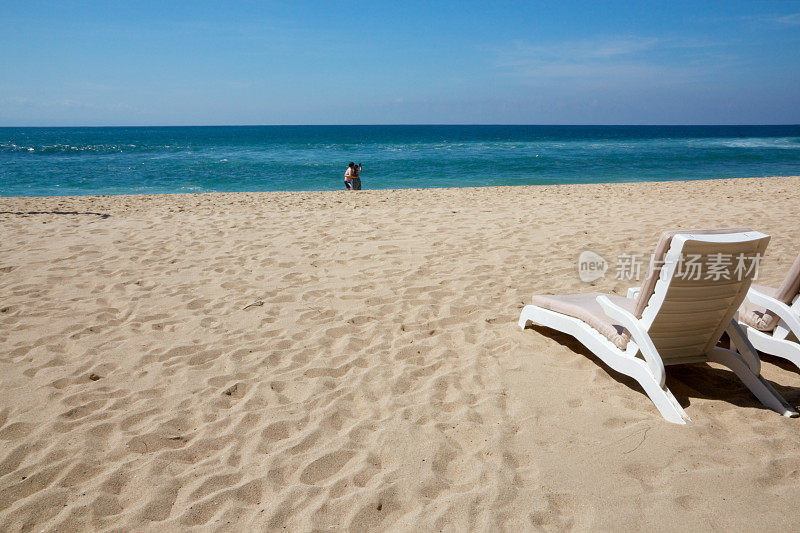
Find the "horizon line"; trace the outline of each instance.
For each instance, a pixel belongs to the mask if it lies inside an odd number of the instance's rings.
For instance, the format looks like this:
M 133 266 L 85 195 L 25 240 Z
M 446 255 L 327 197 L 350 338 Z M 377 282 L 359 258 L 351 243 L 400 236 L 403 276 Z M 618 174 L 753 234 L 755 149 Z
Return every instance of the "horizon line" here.
M 482 126 L 511 127 L 515 126 L 526 127 L 534 126 L 549 127 L 752 127 L 775 126 L 800 126 L 800 123 L 732 123 L 728 124 L 708 123 L 636 123 L 632 124 L 588 123 L 584 124 L 568 123 L 561 124 L 555 123 L 378 123 L 342 124 L 308 123 L 310 124 L 165 124 L 133 125 L 62 125 L 12 126 L 0 125 L 0 129 L 43 128 L 178 128 L 182 127 L 195 128 L 220 127 L 364 127 L 387 126 L 429 126 L 433 127 L 450 126 Z

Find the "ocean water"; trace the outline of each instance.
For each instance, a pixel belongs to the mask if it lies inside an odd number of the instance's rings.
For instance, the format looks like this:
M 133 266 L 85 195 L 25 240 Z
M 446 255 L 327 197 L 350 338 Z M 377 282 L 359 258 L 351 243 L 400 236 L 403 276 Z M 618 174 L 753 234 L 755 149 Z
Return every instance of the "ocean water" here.
M 343 190 L 343 174 L 349 161 L 362 162 L 364 188 L 413 188 L 679 180 L 800 174 L 800 125 L 784 126 L 270 126 L 63 128 L 0 128 L 0 196 L 76 195 L 289 190 Z

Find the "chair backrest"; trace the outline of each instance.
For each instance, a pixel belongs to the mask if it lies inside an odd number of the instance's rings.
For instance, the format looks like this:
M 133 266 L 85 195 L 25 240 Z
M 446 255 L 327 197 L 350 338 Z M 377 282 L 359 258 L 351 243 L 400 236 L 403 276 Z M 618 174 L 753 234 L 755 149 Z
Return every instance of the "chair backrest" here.
M 780 301 L 788 305 L 791 305 L 794 299 L 800 292 L 800 255 L 798 255 L 789 271 L 781 284 L 775 297 Z
M 770 239 L 768 235 L 745 228 L 666 232 L 661 237 L 651 264 L 651 271 L 643 284 L 634 313 L 641 319 L 659 353 L 667 364 L 669 359 L 682 359 L 703 355 L 716 345 L 723 332 L 738 309 L 758 271 L 758 266 Z
M 800 255 L 798 255 L 789 271 L 779 287 L 775 297 L 778 300 L 788 305 L 792 305 L 794 299 L 800 292 Z M 767 310 L 764 317 L 765 326 L 772 327 L 779 322 L 779 317 L 771 311 Z

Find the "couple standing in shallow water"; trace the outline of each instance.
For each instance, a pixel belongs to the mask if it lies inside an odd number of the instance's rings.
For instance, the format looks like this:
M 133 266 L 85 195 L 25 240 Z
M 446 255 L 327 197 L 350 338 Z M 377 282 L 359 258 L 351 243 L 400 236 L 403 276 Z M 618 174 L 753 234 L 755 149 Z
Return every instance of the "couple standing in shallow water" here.
M 347 190 L 361 190 L 361 184 L 360 173 L 362 169 L 362 165 L 359 163 L 357 166 L 354 162 L 350 162 L 346 171 L 344 175 L 344 180 L 345 186 Z

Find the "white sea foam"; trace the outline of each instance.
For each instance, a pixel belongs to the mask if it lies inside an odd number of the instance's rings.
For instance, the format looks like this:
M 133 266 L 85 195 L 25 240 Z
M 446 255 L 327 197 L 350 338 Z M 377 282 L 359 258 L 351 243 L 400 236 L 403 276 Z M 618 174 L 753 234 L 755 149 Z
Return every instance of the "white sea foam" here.
M 712 141 L 708 144 L 733 148 L 763 148 L 786 149 L 800 149 L 800 139 L 794 138 L 741 138 L 737 139 L 723 139 Z

